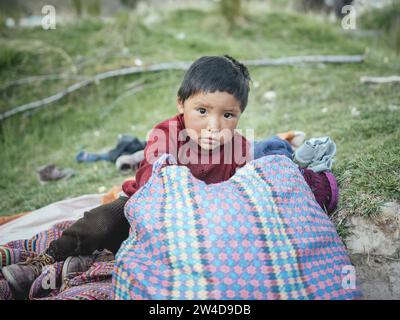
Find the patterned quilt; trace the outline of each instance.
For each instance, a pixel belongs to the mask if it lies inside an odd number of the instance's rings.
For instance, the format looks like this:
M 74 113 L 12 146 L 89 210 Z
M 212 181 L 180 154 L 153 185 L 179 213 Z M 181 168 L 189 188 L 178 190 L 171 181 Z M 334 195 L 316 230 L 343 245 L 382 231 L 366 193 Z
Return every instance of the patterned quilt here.
M 319 206 L 295 164 L 285 156 L 268 156 L 253 161 L 237 171 L 231 179 L 222 183 L 208 185 L 192 176 L 188 168 L 174 165 L 163 167 L 164 162 L 175 163 L 171 155 L 164 155 L 154 164 L 152 178 L 128 202 L 125 208 L 126 216 L 131 225 L 131 234 L 121 247 L 116 257 L 116 264 L 113 274 L 113 290 L 115 299 L 354 299 L 361 298 L 361 294 L 354 285 L 347 281 L 348 271 L 352 269 L 346 250 L 331 221 Z
M 61 287 L 61 274 L 63 262 L 58 262 L 44 269 L 42 273 L 35 281 L 32 285 L 30 290 L 29 299 L 34 300 L 109 300 L 112 296 L 112 285 L 111 278 L 115 260 L 114 255 L 110 252 L 105 250 L 100 252 L 96 252 L 93 257 L 94 259 L 92 266 L 85 272 L 68 274 L 67 279 L 67 285 Z M 8 243 L 4 246 L 0 246 L 0 267 L 25 260 L 29 257 L 34 257 L 46 249 L 52 240 L 59 238 L 64 230 L 74 223 L 74 221 L 68 221 L 58 224 L 48 230 L 39 233 L 30 239 L 13 241 Z M 0 300 L 9 300 L 13 299 L 12 293 L 8 284 L 4 279 L 0 270 Z

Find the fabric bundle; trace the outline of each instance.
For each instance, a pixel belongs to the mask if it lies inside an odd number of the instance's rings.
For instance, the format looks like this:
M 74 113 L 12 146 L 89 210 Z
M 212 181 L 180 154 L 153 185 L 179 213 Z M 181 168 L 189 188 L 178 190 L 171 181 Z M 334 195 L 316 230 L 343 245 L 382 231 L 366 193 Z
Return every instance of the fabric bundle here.
M 332 166 L 334 161 L 334 157 L 336 153 L 336 144 L 328 137 L 323 137 L 321 138 L 312 138 L 308 140 L 299 148 L 295 151 L 293 159 L 299 166 L 299 167 L 311 169 L 315 172 L 321 172 L 328 171 L 332 170 Z
M 328 216 L 322 211 L 296 165 L 285 156 L 271 156 L 252 161 L 242 168 L 229 180 L 221 183 L 208 185 L 192 176 L 187 167 L 171 165 L 163 168 L 165 162 L 174 163 L 174 158 L 165 154 L 153 165 L 153 174 L 148 183 L 132 196 L 125 206 L 125 214 L 131 226 L 130 236 L 122 245 L 116 256 L 116 263 L 113 275 L 113 290 L 115 299 L 354 299 L 362 297 L 359 290 L 344 286 L 344 271 L 352 267 L 344 246 Z

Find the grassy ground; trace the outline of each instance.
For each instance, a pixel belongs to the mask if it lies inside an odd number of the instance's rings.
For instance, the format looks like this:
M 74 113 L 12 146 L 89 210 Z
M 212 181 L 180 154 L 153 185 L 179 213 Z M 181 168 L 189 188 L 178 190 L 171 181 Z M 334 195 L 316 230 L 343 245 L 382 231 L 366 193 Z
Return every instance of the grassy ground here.
M 341 198 L 339 210 L 334 215 L 335 222 L 339 224 L 350 214 L 370 215 L 376 213 L 381 202 L 400 198 L 400 91 L 398 85 L 368 86 L 360 83 L 359 78 L 364 75 L 392 75 L 400 72 L 400 59 L 381 39 L 343 30 L 338 25 L 307 16 L 286 12 L 261 12 L 247 15 L 232 31 L 217 13 L 191 9 L 147 15 L 120 14 L 112 24 L 92 19 L 83 20 L 72 25 L 59 25 L 56 30 L 28 29 L 3 31 L 0 40 L 0 112 L 52 94 L 74 82 L 70 80 L 35 82 L 29 85 L 7 86 L 11 81 L 34 75 L 64 72 L 73 75 L 87 75 L 133 64 L 135 57 L 146 63 L 182 60 L 192 61 L 202 55 L 222 54 L 228 53 L 239 59 L 250 59 L 307 54 L 362 54 L 368 48 L 369 53 L 365 63 L 348 65 L 319 65 L 249 68 L 254 81 L 248 106 L 240 122 L 240 128 L 255 128 L 256 139 L 291 129 L 304 130 L 309 137 L 330 135 L 338 145 L 338 151 L 334 171 L 341 184 Z M 124 180 L 111 163 L 77 164 L 73 158 L 78 150 L 99 151 L 110 149 L 115 145 L 118 134 L 129 134 L 144 138 L 151 127 L 160 121 L 175 114 L 175 95 L 184 72 L 175 71 L 114 78 L 85 88 L 43 109 L 8 119 L 1 124 L 0 143 L 0 215 L 35 209 L 55 201 L 88 193 L 97 193 L 102 186 L 108 189 Z M 36 168 L 51 162 L 62 167 L 70 167 L 76 170 L 76 176 L 71 179 L 41 186 L 36 179 Z M 267 103 L 262 96 L 268 90 L 275 90 L 278 98 L 274 104 Z M 148 88 L 132 96 L 128 92 L 138 84 L 146 84 Z M 182 31 L 187 36 L 183 40 L 178 36 Z

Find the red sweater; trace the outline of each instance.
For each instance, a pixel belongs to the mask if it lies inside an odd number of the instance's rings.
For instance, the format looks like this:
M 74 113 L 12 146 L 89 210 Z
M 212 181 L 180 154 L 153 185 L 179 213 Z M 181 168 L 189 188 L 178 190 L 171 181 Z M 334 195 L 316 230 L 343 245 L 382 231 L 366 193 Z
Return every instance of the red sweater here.
M 151 178 L 153 160 L 165 153 L 169 153 L 173 155 L 179 165 L 186 165 L 194 176 L 208 184 L 221 182 L 227 180 L 235 174 L 237 168 L 241 167 L 249 160 L 250 150 L 250 143 L 241 135 L 235 132 L 235 138 L 229 143 L 221 146 L 217 158 L 213 160 L 211 151 L 205 155 L 207 165 L 201 162 L 201 150 L 199 146 L 194 147 L 188 145 L 192 142 L 188 136 L 185 140 L 178 138 L 180 133 L 185 129 L 183 114 L 179 114 L 166 120 L 155 126 L 150 134 L 145 150 L 144 149 L 145 158 L 141 163 L 136 173 L 135 180 L 130 180 L 125 182 L 122 187 L 125 194 L 130 197 Z M 192 159 L 196 158 L 199 163 L 182 163 L 188 158 L 181 155 L 186 151 L 192 154 Z M 224 164 L 224 156 L 225 152 L 231 155 L 231 164 Z

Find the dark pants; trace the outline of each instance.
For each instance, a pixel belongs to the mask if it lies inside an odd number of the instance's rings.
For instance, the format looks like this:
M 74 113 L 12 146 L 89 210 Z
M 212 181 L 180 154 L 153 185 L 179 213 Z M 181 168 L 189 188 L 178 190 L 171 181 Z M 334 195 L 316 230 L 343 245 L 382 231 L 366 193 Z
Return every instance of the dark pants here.
M 111 203 L 97 207 L 89 211 L 84 213 L 84 217 L 80 219 L 69 228 L 65 230 L 60 238 L 51 242 L 46 252 L 58 261 L 63 261 L 69 256 L 88 255 L 92 254 L 94 250 L 107 249 L 115 254 L 118 250 L 121 244 L 129 235 L 130 226 L 124 215 L 124 206 L 129 198 L 121 197 Z

